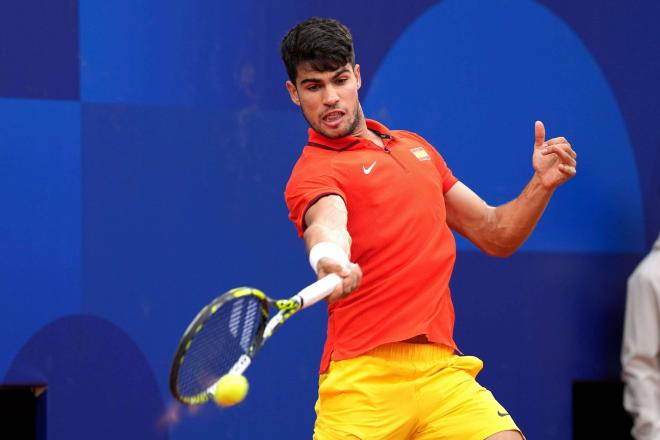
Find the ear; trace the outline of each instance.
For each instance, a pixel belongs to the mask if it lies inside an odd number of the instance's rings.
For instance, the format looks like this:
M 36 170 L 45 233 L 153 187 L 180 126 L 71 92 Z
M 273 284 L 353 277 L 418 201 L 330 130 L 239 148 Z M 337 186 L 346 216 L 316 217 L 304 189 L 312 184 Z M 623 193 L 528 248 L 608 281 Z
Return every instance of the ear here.
M 357 86 L 358 90 L 359 90 L 361 86 L 361 82 L 360 65 L 358 64 L 356 64 L 353 70 L 356 77 L 357 82 Z
M 286 85 L 287 90 L 289 93 L 290 97 L 294 104 L 295 104 L 300 107 L 300 100 L 298 94 L 297 87 L 289 80 L 287 80 L 285 85 Z

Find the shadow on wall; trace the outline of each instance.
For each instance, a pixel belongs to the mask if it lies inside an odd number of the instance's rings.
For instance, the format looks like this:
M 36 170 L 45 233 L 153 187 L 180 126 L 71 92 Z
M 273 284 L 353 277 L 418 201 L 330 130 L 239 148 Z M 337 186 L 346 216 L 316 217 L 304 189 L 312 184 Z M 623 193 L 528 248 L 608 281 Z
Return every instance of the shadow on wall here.
M 158 424 L 165 410 L 153 372 L 142 353 L 132 340 L 116 326 L 102 319 L 90 316 L 77 315 L 59 319 L 42 328 L 26 343 L 15 358 L 4 380 L 5 384 L 41 383 L 48 385 L 47 439 L 52 440 L 88 439 L 103 440 L 129 439 L 164 440 L 168 438 L 167 429 Z

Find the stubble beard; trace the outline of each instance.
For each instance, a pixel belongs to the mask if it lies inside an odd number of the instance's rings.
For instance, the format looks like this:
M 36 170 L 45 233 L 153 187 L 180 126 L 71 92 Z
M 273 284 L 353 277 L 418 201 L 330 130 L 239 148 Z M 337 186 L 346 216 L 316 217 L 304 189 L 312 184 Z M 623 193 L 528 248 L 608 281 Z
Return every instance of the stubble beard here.
M 305 113 L 304 109 L 302 105 L 300 107 L 304 118 L 310 127 L 327 138 L 336 139 L 348 136 L 356 132 L 356 130 L 364 119 L 360 104 L 358 103 L 355 108 L 353 115 L 353 120 L 348 128 L 343 132 L 334 135 L 329 133 L 313 123 L 310 120 Z

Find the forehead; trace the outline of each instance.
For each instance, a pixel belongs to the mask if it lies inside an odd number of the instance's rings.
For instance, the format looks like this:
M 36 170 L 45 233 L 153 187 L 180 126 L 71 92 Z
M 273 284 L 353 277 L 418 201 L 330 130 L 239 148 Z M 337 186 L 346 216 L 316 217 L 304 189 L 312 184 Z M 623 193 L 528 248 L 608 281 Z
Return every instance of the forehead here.
M 310 63 L 306 62 L 300 64 L 297 66 L 296 81 L 299 83 L 305 80 L 323 80 L 330 79 L 337 75 L 346 71 L 352 72 L 352 67 L 350 63 L 349 63 L 334 70 L 322 71 L 314 69 Z

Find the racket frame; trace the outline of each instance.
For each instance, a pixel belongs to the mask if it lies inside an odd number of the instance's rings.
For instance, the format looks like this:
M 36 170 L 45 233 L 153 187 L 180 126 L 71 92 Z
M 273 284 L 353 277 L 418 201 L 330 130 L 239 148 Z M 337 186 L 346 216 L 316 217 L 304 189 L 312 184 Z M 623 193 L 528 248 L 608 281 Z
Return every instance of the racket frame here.
M 276 300 L 270 298 L 263 292 L 255 288 L 247 287 L 241 287 L 233 289 L 215 298 L 198 313 L 186 329 L 177 347 L 170 372 L 169 384 L 172 395 L 179 401 L 187 405 L 198 405 L 207 402 L 215 392 L 219 379 L 205 390 L 193 396 L 184 396 L 179 393 L 178 384 L 178 374 L 185 360 L 187 352 L 196 336 L 210 318 L 223 306 L 228 302 L 242 298 L 249 295 L 255 296 L 260 302 L 260 322 L 253 340 L 244 354 L 242 354 L 227 373 L 243 374 L 249 366 L 257 353 L 274 332 L 278 328 L 292 316 L 299 311 L 312 305 L 329 295 L 341 281 L 341 277 L 331 274 L 303 289 L 291 298 Z M 277 309 L 277 313 L 270 319 L 269 307 Z

